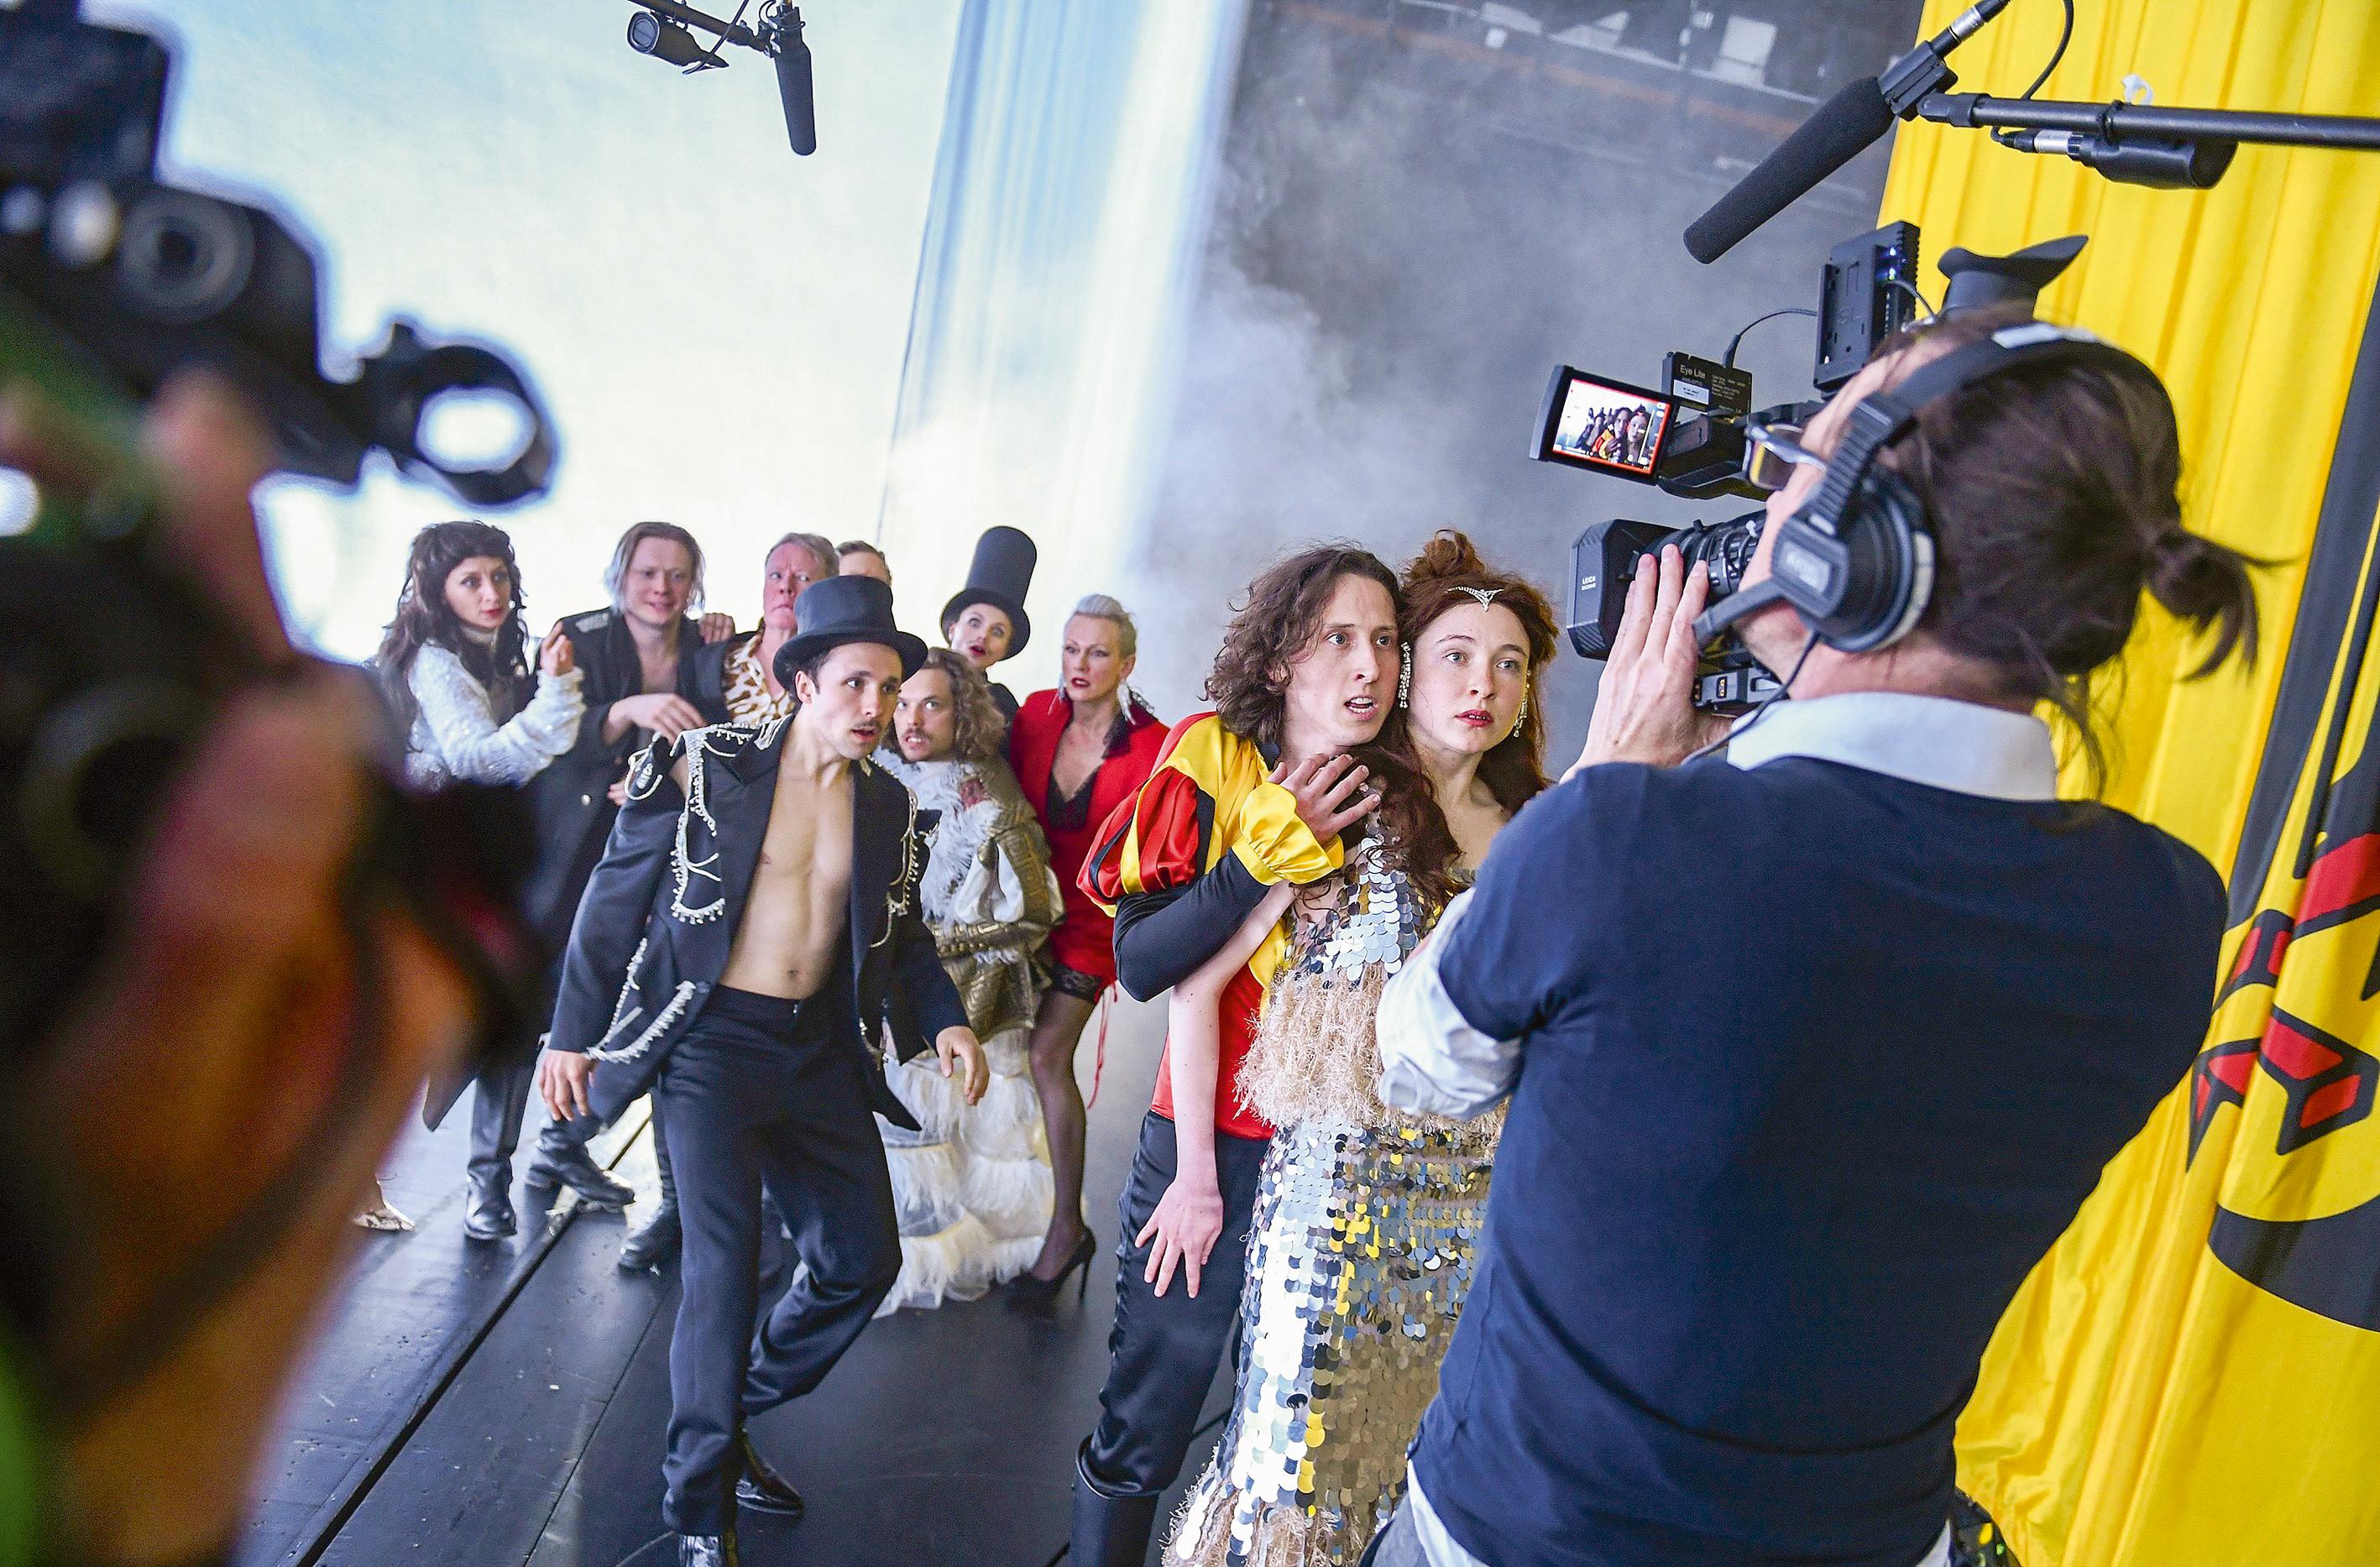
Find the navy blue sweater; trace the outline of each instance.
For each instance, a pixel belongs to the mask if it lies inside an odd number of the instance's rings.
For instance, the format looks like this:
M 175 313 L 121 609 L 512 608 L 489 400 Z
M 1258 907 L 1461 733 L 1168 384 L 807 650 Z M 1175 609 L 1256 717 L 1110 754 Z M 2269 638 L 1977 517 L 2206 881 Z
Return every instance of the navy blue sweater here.
M 1911 1567 L 1940 1534 L 1951 1502 L 1953 1428 L 1996 1319 L 2120 1148 L 2187 1069 L 2206 1024 L 2224 915 L 2221 881 L 2202 857 L 2168 835 L 2108 808 L 1982 799 L 1805 757 L 1742 771 L 1715 759 L 1674 771 L 1597 767 L 1531 804 L 1498 841 L 1440 965 L 1447 993 L 1474 1027 L 1526 1044 L 1500 1151 L 1479 1272 L 1414 1456 L 1423 1488 L 1451 1535 L 1488 1561 L 1606 1567 L 1737 1567 L 1782 1562 Z

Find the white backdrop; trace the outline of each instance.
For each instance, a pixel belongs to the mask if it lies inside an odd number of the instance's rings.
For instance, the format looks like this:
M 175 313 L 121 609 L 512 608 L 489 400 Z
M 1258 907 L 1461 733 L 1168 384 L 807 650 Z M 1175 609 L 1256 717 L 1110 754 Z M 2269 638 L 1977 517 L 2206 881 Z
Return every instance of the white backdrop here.
M 483 334 L 513 353 L 537 381 L 561 432 L 562 464 L 553 495 L 533 507 L 489 516 L 515 533 L 535 625 L 601 601 L 601 571 L 619 530 L 642 516 L 687 525 L 712 553 L 710 601 L 748 626 L 757 616 L 760 552 L 787 528 L 866 537 L 875 527 L 960 0 L 820 0 L 803 7 L 815 62 L 820 151 L 805 160 L 789 152 L 769 61 L 730 49 L 731 68 L 686 78 L 626 48 L 623 0 L 488 4 L 455 0 L 182 0 L 148 5 L 91 0 L 97 19 L 162 20 L 182 40 L 167 149 L 177 177 L 204 174 L 264 192 L 321 241 L 327 281 L 326 334 L 342 346 L 370 347 L 391 312 L 413 314 L 431 334 Z M 419 525 L 459 514 L 450 500 L 382 472 L 353 497 L 276 481 L 266 504 L 276 568 L 293 620 L 330 652 L 369 655 L 394 602 L 408 538 Z

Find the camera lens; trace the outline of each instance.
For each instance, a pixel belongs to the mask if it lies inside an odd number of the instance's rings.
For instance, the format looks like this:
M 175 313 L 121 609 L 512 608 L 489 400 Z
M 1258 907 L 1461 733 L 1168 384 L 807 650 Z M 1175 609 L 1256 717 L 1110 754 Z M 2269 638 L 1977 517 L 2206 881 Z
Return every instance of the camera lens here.
M 1678 532 L 1675 541 L 1688 567 L 1699 563 L 1707 565 L 1710 579 L 1709 601 L 1714 602 L 1739 590 L 1759 542 L 1766 517 L 1766 511 L 1755 511 L 1723 522 L 1694 525 Z
M 192 192 L 159 188 L 144 193 L 127 214 L 116 274 L 121 290 L 135 308 L 154 319 L 176 323 L 193 322 L 219 313 L 234 303 L 249 280 L 256 243 L 241 211 Z

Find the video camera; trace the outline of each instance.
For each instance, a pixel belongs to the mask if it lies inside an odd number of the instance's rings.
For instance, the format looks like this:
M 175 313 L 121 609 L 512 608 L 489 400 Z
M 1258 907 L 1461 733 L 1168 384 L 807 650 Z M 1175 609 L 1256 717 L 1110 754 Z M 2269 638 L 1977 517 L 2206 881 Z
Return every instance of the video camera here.
M 1541 407 L 1532 455 L 1536 459 L 1616 477 L 1694 500 L 1731 496 L 1762 501 L 1783 482 L 1781 465 L 1749 438 L 1749 426 L 1801 427 L 1824 405 L 1823 396 L 1753 409 L 1753 377 L 1733 367 L 1734 344 L 1718 362 L 1675 351 L 1665 358 L 1660 392 L 1565 365 L 1555 370 Z M 1678 528 L 1617 516 L 1587 527 L 1572 545 L 1569 639 L 1580 656 L 1608 658 L 1640 559 L 1675 543 L 1688 566 L 1707 566 L 1713 604 L 1740 589 L 1762 536 L 1766 509 Z M 1813 386 L 1822 395 L 1839 389 L 1873 358 L 1878 346 L 1918 319 L 1919 229 L 1898 221 L 1837 246 L 1825 266 L 1816 312 L 1818 322 Z M 1944 311 L 2032 298 L 2079 254 L 2084 240 L 2071 237 L 1998 258 L 1953 249 L 1939 263 L 1949 282 Z M 1751 711 L 1776 694 L 1779 682 L 1730 634 L 1705 650 L 1693 697 L 1698 710 L 1731 716 Z
M 552 430 L 523 374 L 490 347 L 430 342 L 403 320 L 346 380 L 322 371 L 318 269 L 309 242 L 267 210 L 162 181 L 157 170 L 171 56 L 160 38 L 80 20 L 75 0 L 26 0 L 0 13 L 0 379 L 41 398 L 64 441 L 89 460 L 93 481 L 79 496 L 44 490 L 30 527 L 0 541 L 0 874 L 10 890 L 0 934 L 10 958 L 0 989 L 0 1060 L 11 1059 L 42 1037 L 91 968 L 153 813 L 183 755 L 233 693 L 282 676 L 162 543 L 153 485 L 137 454 L 138 408 L 179 370 L 199 365 L 227 378 L 265 417 L 282 469 L 352 486 L 372 449 L 474 506 L 502 505 L 543 493 L 555 462 Z M 414 800 L 382 778 L 350 881 L 358 914 L 401 906 L 478 979 L 490 1013 L 520 994 L 526 932 L 507 906 L 524 831 L 492 792 Z M 423 439 L 434 404 L 456 392 L 511 405 L 520 436 L 510 456 L 489 467 L 443 461 Z

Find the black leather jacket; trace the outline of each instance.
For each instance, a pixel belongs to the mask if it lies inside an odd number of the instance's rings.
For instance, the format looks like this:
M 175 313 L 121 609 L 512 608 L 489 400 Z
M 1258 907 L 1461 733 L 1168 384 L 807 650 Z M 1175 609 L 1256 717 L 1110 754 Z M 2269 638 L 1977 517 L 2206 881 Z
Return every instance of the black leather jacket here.
M 668 1052 L 697 1018 L 726 965 L 768 825 L 785 725 L 756 730 L 722 726 L 690 732 L 674 745 L 656 742 L 640 756 L 601 860 L 589 880 L 572 929 L 549 1046 L 596 1057 L 589 1099 L 598 1116 L 610 1121 L 654 1081 Z M 917 884 L 928 856 L 925 832 L 906 788 L 870 762 L 853 767 L 853 867 L 841 957 L 851 1019 L 881 1019 L 889 991 L 897 989 L 916 1015 L 920 1032 L 895 1042 L 902 1060 L 917 1053 L 928 1039 L 968 1020 L 919 912 Z M 853 1022 L 852 1045 L 866 1061 L 872 1105 L 893 1123 L 915 1130 L 916 1122 L 886 1086 L 873 1028 Z M 692 804 L 682 795 L 669 770 L 682 753 L 695 771 Z
M 607 794 L 648 735 L 634 727 L 615 742 L 604 743 L 602 730 L 613 702 L 642 693 L 643 674 L 635 645 L 623 618 L 609 608 L 569 616 L 562 623 L 581 675 L 585 711 L 576 745 L 538 774 L 528 786 L 540 844 L 536 863 L 524 893 L 525 910 L 557 955 L 569 936 L 573 917 L 589 877 L 601 856 L 616 811 Z M 695 694 L 695 662 L 703 649 L 695 619 L 681 620 L 676 692 L 701 706 Z

